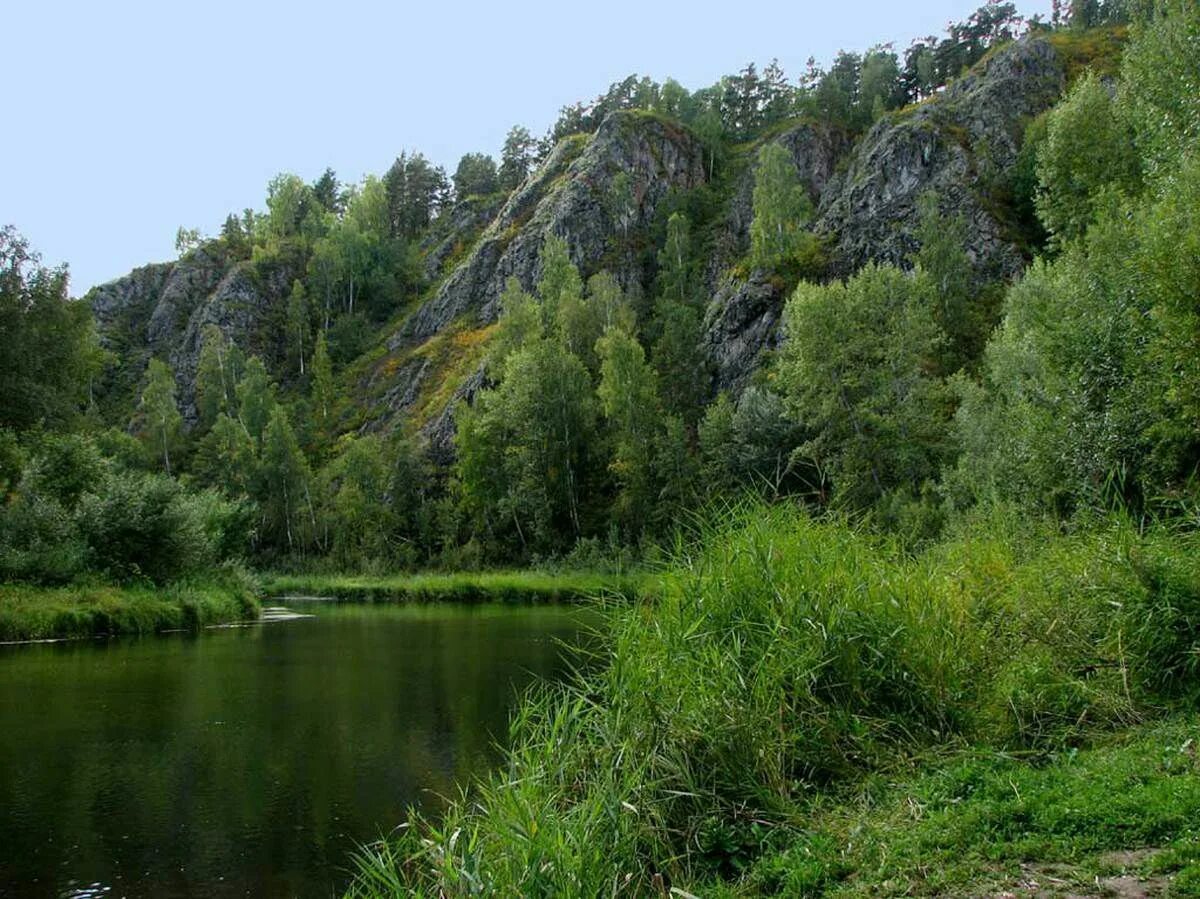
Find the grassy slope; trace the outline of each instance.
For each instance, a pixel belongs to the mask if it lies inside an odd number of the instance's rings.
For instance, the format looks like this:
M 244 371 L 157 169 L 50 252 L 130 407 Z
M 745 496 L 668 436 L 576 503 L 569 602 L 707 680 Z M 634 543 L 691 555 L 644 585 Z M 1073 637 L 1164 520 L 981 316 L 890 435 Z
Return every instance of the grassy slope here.
M 333 597 L 350 600 L 428 602 L 437 601 L 482 602 L 573 601 L 608 594 L 633 595 L 646 582 L 643 576 L 576 572 L 554 573 L 531 570 L 516 570 L 473 573 L 429 573 L 374 576 L 330 575 L 273 575 L 266 579 L 266 591 L 271 594 L 292 594 Z
M 257 617 L 259 606 L 255 590 L 232 579 L 224 582 L 180 583 L 164 587 L 95 585 L 89 586 L 41 587 L 22 584 L 0 584 L 0 641 L 70 638 L 189 629 Z
M 434 823 L 414 817 L 392 842 L 366 851 L 353 895 L 661 895 L 671 886 L 701 895 L 905 892 L 962 895 L 966 884 L 1017 877 L 1021 859 L 1075 866 L 1060 880 L 1089 877 L 1110 849 L 1171 848 L 1146 865 L 1183 867 L 1194 843 L 1200 792 L 1187 743 L 1200 686 L 1200 536 L 1116 520 L 1091 522 L 1070 533 L 996 513 L 964 525 L 959 533 L 915 556 L 839 522 L 812 521 L 797 509 L 750 508 L 685 556 L 656 589 L 661 595 L 612 615 L 606 662 L 571 686 L 529 700 L 514 723 L 507 766 Z M 1174 886 L 1179 892 L 1195 874 L 1189 868 Z

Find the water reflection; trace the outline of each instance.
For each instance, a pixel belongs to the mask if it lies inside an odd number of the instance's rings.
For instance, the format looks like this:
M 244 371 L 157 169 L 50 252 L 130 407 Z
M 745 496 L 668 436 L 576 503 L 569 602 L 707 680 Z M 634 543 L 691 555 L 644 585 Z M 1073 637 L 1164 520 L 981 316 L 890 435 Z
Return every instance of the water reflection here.
M 559 640 L 573 641 L 582 619 L 565 609 L 339 606 L 304 608 L 316 618 L 184 637 L 0 648 L 0 895 L 329 896 L 345 879 L 344 867 L 351 848 L 396 824 L 408 804 L 434 805 L 492 762 L 516 694 L 536 677 L 561 677 L 568 663 Z

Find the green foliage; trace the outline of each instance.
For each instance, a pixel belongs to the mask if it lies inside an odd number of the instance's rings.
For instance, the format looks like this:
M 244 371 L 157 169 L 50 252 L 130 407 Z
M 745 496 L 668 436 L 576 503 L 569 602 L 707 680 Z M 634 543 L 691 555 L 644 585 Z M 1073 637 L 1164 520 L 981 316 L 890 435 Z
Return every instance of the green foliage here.
M 87 494 L 82 498 L 78 522 L 88 549 L 88 567 L 118 581 L 145 578 L 162 584 L 216 564 L 219 549 L 241 542 L 244 550 L 244 530 L 240 542 L 235 533 L 244 528 L 244 517 L 238 507 L 214 496 L 189 496 L 176 481 L 166 476 L 129 473 L 113 473 L 100 492 Z
M 65 268 L 49 269 L 42 266 L 39 257 L 29 249 L 27 242 L 10 226 L 0 229 L 0 363 L 0 427 L 26 429 L 41 423 L 54 428 L 73 423 L 86 402 L 92 379 L 99 373 L 104 358 L 96 342 L 90 310 L 85 303 L 71 302 L 68 296 L 68 275 Z
M 196 403 L 202 428 L 211 427 L 221 413 L 236 414 L 237 406 L 236 388 L 244 373 L 245 360 L 240 350 L 214 325 L 207 325 L 202 332 L 195 384 Z
M 556 235 L 548 233 L 540 255 L 541 272 L 537 286 L 537 294 L 542 306 L 544 323 L 551 329 L 559 320 L 558 314 L 560 305 L 578 300 L 582 296 L 583 285 L 578 269 L 571 260 L 567 241 Z
M 1039 147 L 1037 157 L 1038 190 L 1035 202 L 1039 216 L 1057 247 L 1078 238 L 1094 220 L 1102 196 L 1107 189 L 1135 193 L 1140 175 L 1131 132 L 1125 120 L 1123 107 L 1114 101 L 1105 85 L 1094 75 L 1090 73 L 1077 82 L 1066 99 L 1053 109 L 1048 117 L 1046 138 Z
M 1151 735 L 1126 762 L 1100 751 L 1086 768 L 1038 768 L 1012 759 L 1030 751 L 1043 760 L 1155 711 L 1164 695 L 1152 681 L 1160 660 L 1129 637 L 1143 622 L 1142 602 L 1160 603 L 1135 561 L 1146 556 L 1191 573 L 1194 537 L 1162 531 L 1140 534 L 1124 521 L 1097 522 L 1092 532 L 1070 536 L 998 514 L 966 524 L 951 539 L 914 557 L 836 521 L 816 522 L 790 506 L 750 506 L 681 554 L 650 600 L 612 614 L 604 662 L 572 686 L 531 698 L 515 720 L 505 767 L 449 808 L 436 826 L 414 815 L 393 839 L 366 852 L 353 895 L 429 894 L 596 895 L 623 881 L 631 894 L 651 892 L 658 881 L 696 895 L 754 886 L 791 895 L 834 885 L 858 866 L 871 877 L 894 876 L 879 853 L 897 844 L 901 872 L 911 877 L 929 852 L 941 861 L 924 874 L 961 873 L 967 862 L 996 840 L 1018 861 L 1033 849 L 1091 851 L 1183 838 L 1200 795 L 1184 740 Z M 814 834 L 812 824 L 841 824 L 821 816 L 820 793 L 845 785 L 876 792 L 903 766 L 966 745 L 974 747 L 940 801 L 928 795 L 938 776 L 920 786 L 931 819 L 914 822 L 903 790 L 863 836 L 848 828 Z M 1145 766 L 1146 752 L 1171 758 L 1168 772 Z M 1154 806 L 1140 831 L 1133 810 Z M 896 825 L 912 835 L 875 834 Z
M 637 533 L 650 520 L 658 496 L 655 487 L 654 456 L 655 437 L 662 415 L 658 402 L 657 375 L 647 362 L 642 347 L 633 335 L 615 328 L 609 328 L 597 344 L 597 352 L 601 360 L 601 375 L 597 392 L 615 446 L 610 467 L 620 486 L 613 518 L 628 532 Z
M 496 162 L 489 155 L 478 153 L 467 153 L 460 160 L 452 178 L 455 195 L 460 201 L 470 196 L 485 196 L 496 192 L 499 187 Z
M 597 413 L 589 375 L 581 362 L 555 342 L 544 339 L 510 354 L 504 365 L 504 378 L 498 389 L 478 394 L 473 407 L 459 407 L 456 443 L 458 458 L 456 469 L 466 504 L 484 528 L 505 533 L 511 526 L 523 552 L 559 549 L 582 534 L 581 505 L 594 446 Z
M 1119 91 L 1120 103 L 1135 132 L 1135 141 L 1145 169 L 1153 178 L 1167 177 L 1191 155 L 1200 141 L 1200 55 L 1196 50 L 1200 35 L 1200 12 L 1194 4 L 1183 2 L 1163 2 L 1159 13 L 1134 29 L 1134 36 L 1123 58 Z
M 753 194 L 753 220 L 751 226 L 751 264 L 758 268 L 773 269 L 795 259 L 813 238 L 804 229 L 813 215 L 813 207 L 805 186 L 800 183 L 794 162 L 786 149 L 778 143 L 769 143 L 760 150 L 755 171 L 755 182 Z
M 69 581 L 92 571 L 117 581 L 145 578 L 162 584 L 240 556 L 247 548 L 251 516 L 245 502 L 223 500 L 215 494 L 188 492 L 172 477 L 125 468 L 102 456 L 95 440 L 77 435 L 48 435 L 29 448 L 29 459 L 14 493 L 0 509 L 0 580 L 13 579 L 52 583 Z
M 502 190 L 513 191 L 522 184 L 528 175 L 533 165 L 536 143 L 526 128 L 517 124 L 507 133 L 501 156 L 501 161 L 498 171 L 498 185 Z
M 798 451 L 831 481 L 839 499 L 852 507 L 864 507 L 896 488 L 915 492 L 936 475 L 946 455 L 952 405 L 943 381 L 930 373 L 944 340 L 915 278 L 898 270 L 869 265 L 848 281 L 822 286 L 801 283 L 784 312 L 787 337 L 780 360 L 780 377 L 787 403 L 798 421 L 812 436 Z
M 1200 283 L 1191 246 L 1195 243 L 1194 205 L 1200 195 L 1200 167 L 1193 165 L 1178 174 L 1166 198 L 1142 204 L 1131 212 L 1116 206 L 1052 264 L 1036 263 L 1006 299 L 1004 323 L 987 349 L 982 386 L 964 385 L 964 404 L 957 421 L 964 456 L 952 484 L 972 495 L 1004 495 L 1034 506 L 1069 509 L 1078 504 L 1105 503 L 1114 496 L 1132 502 L 1173 495 L 1193 477 L 1197 436 L 1192 423 L 1200 391 L 1188 364 L 1197 331 L 1191 285 Z
M 703 322 L 695 306 L 663 297 L 656 305 L 654 322 L 657 335 L 652 346 L 651 359 L 658 376 L 662 406 L 669 412 L 680 417 L 689 426 L 694 427 L 702 414 L 704 404 L 708 397 L 711 379 L 711 364 L 702 346 Z
M 333 406 L 335 391 L 331 362 L 324 331 L 318 334 L 312 361 L 311 399 L 318 426 L 322 429 L 328 429 Z
M 152 357 L 147 370 L 147 376 L 138 409 L 139 433 L 149 452 L 162 460 L 163 468 L 167 475 L 171 474 L 171 451 L 180 442 L 182 421 L 176 398 L 176 386 L 174 373 L 166 363 Z
M 391 602 L 530 603 L 586 602 L 602 595 L 631 600 L 648 577 L 635 574 L 611 574 L 585 570 L 549 571 L 524 569 L 512 571 L 421 573 L 399 575 L 363 576 L 308 574 L 278 574 L 267 579 L 266 588 L 270 593 L 330 596 L 345 600 Z
M 0 585 L 0 641 L 19 641 L 153 633 L 162 631 L 195 630 L 211 625 L 257 618 L 259 610 L 257 587 L 247 575 L 233 567 L 227 567 L 200 582 L 177 583 L 165 590 L 159 587 L 137 586 L 118 587 L 90 585 L 50 588 L 11 584 Z
M 255 495 L 262 513 L 262 538 L 267 546 L 290 552 L 304 551 L 313 535 L 314 515 L 310 489 L 311 473 L 309 465 L 301 450 L 286 412 L 280 405 L 272 405 L 262 440 L 262 453 L 256 479 Z
M 1080 896 L 1099 890 L 1165 890 L 1168 895 L 1191 896 L 1199 869 L 1194 821 L 1200 812 L 1200 783 L 1189 741 L 1195 728 L 1195 716 L 1185 715 L 1102 743 L 1095 748 L 1058 755 L 1042 766 L 999 755 L 963 753 L 932 761 L 926 771 L 868 783 L 861 792 L 816 803 L 802 829 L 791 830 L 746 874 L 737 894 L 804 896 L 990 895 L 1016 891 L 1032 878 Z
M 275 390 L 265 366 L 260 358 L 252 355 L 246 364 L 244 373 L 236 388 L 236 392 L 239 412 L 239 420 L 257 446 L 261 443 L 265 429 L 273 411 L 276 407 Z
M 938 370 L 945 376 L 959 370 L 974 371 L 998 319 L 998 286 L 982 284 L 967 253 L 968 231 L 966 222 L 961 215 L 942 215 L 936 193 L 928 192 L 919 199 L 919 220 L 915 235 L 919 245 L 918 251 L 910 257 L 915 267 L 916 287 L 931 310 L 938 329 L 944 337 L 936 357 Z

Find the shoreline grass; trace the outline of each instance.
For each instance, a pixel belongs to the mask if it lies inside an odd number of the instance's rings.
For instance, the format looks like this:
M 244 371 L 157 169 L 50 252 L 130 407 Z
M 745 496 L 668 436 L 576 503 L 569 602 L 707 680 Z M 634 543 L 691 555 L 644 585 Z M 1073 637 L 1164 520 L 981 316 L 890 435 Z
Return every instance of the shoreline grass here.
M 1153 848 L 1175 853 L 1182 873 L 1171 889 L 1196 878 L 1187 855 L 1200 815 L 1200 771 L 1176 759 L 1189 738 L 1176 735 L 1170 782 L 1138 794 L 1136 777 L 1157 778 L 1153 765 L 1136 770 L 1154 752 L 1156 723 L 1174 716 L 1193 730 L 1200 691 L 1200 534 L 1113 517 L 1073 523 L 1031 522 L 1002 508 L 984 511 L 919 553 L 835 518 L 814 519 L 793 506 L 750 506 L 732 512 L 655 583 L 655 595 L 610 615 L 600 663 L 570 684 L 542 689 L 518 708 L 502 768 L 472 787 L 436 820 L 412 812 L 390 840 L 361 850 L 349 895 L 358 899 L 405 895 L 685 895 L 722 896 L 904 893 L 888 860 L 907 859 L 913 894 L 972 895 L 948 887 L 987 874 L 988 849 L 1000 835 L 1012 844 L 995 876 L 1011 876 L 1024 847 L 1082 865 L 1088 852 Z M 856 858 L 839 845 L 839 812 L 828 812 L 826 843 L 807 845 L 816 815 L 835 799 L 872 792 L 899 772 L 914 784 L 956 755 L 983 760 L 962 788 L 998 802 L 1008 788 L 1016 805 L 948 804 L 946 815 L 964 808 L 959 849 L 979 864 L 954 873 L 956 857 L 937 853 L 942 826 L 921 829 L 902 820 L 908 797 L 901 786 L 890 812 L 896 821 Z M 1082 780 L 1072 780 L 1072 759 L 1138 732 L 1147 735 L 1121 782 L 1101 779 L 1104 755 Z M 1076 799 L 1115 817 L 1070 818 Z M 1064 776 L 1039 780 L 1039 770 L 1056 765 Z M 1162 809 L 1153 834 L 1136 829 Z M 1084 797 L 1087 776 L 1105 786 Z M 1143 796 L 1122 806 L 1112 796 Z M 1039 807 L 1020 804 L 1032 793 Z
M 265 592 L 272 596 L 300 595 L 329 597 L 347 601 L 433 603 L 437 602 L 482 603 L 548 603 L 575 602 L 603 596 L 631 599 L 644 589 L 649 580 L 646 574 L 612 574 L 593 572 L 551 572 L 517 569 L 500 571 L 379 575 L 317 574 L 269 574 L 264 576 Z
M 231 577 L 205 581 L 185 581 L 164 586 L 91 584 L 48 587 L 17 583 L 0 584 L 0 642 L 11 643 L 45 640 L 76 639 L 182 630 L 196 630 L 208 626 L 256 618 L 260 610 L 257 592 L 246 578 Z

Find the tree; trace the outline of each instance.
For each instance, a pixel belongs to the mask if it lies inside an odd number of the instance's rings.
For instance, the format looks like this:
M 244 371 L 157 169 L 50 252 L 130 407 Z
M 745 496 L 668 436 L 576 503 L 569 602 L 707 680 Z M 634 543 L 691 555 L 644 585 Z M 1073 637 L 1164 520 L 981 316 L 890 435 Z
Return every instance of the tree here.
M 255 443 L 243 425 L 223 411 L 217 415 L 208 432 L 198 444 L 192 470 L 201 483 L 220 490 L 228 496 L 236 497 L 249 495 L 253 488 L 257 465 Z
M 344 211 L 344 197 L 340 183 L 334 171 L 327 167 L 319 178 L 312 184 L 312 193 L 315 200 L 328 212 L 337 215 Z
M 631 334 L 614 328 L 607 331 L 597 344 L 597 352 L 601 360 L 601 377 L 597 391 L 614 445 L 610 468 L 620 485 L 614 515 L 632 535 L 640 532 L 653 515 L 657 494 L 655 472 L 655 449 L 658 442 L 661 411 L 658 405 L 658 387 L 655 372 L 646 361 L 642 347 Z
M 804 229 L 812 215 L 812 203 L 804 186 L 800 183 L 794 162 L 786 149 L 778 143 L 769 143 L 760 150 L 755 171 L 755 183 L 753 193 L 753 220 L 751 226 L 751 260 L 754 267 L 772 269 L 795 258 L 806 240 Z
M 669 216 L 664 245 L 657 255 L 659 296 L 681 303 L 688 304 L 695 302 L 699 286 L 692 246 L 690 221 L 684 213 L 674 212 Z
M 323 330 L 318 335 L 312 363 L 312 401 L 322 429 L 327 428 L 335 395 L 335 391 L 331 363 Z
M 105 357 L 97 343 L 89 304 L 69 300 L 67 268 L 43 268 L 38 255 L 30 250 L 26 241 L 10 226 L 0 230 L 0 344 L 0 426 L 23 430 L 41 423 L 53 427 L 69 424 L 89 400 L 93 378 L 99 373 Z
M 175 376 L 170 367 L 163 361 L 152 357 L 147 370 L 147 379 L 138 405 L 143 439 L 151 450 L 161 456 L 165 473 L 171 475 L 170 450 L 177 443 L 181 432 L 182 419 L 177 405 Z
M 306 545 L 305 525 L 314 521 L 309 488 L 311 473 L 284 409 L 278 405 L 273 405 L 263 438 L 263 445 L 258 478 L 258 499 L 262 515 L 264 536 L 275 546 L 292 552 L 302 548 Z
M 1060 247 L 1080 236 L 1094 219 L 1103 194 L 1109 189 L 1136 191 L 1139 174 L 1132 133 L 1118 104 L 1114 102 L 1108 90 L 1093 73 L 1089 72 L 1079 80 L 1065 99 L 1048 114 L 1046 137 L 1038 149 L 1036 166 L 1039 184 L 1035 199 L 1036 209 L 1054 244 Z
M 1134 36 L 1122 59 L 1119 105 L 1125 118 L 1133 127 L 1144 170 L 1155 180 L 1169 178 L 1200 143 L 1200 55 L 1196 50 L 1200 37 L 1200 9 L 1194 2 L 1161 3 L 1161 10 L 1135 29 Z
M 204 238 L 199 229 L 192 228 L 188 229 L 181 226 L 177 230 L 175 241 L 175 249 L 180 258 L 203 245 Z
M 305 234 L 306 237 L 313 237 L 321 211 L 311 188 L 297 175 L 282 172 L 269 182 L 266 203 L 268 210 L 265 226 L 267 236 L 280 240 Z
M 527 129 L 516 124 L 508 133 L 504 143 L 498 175 L 498 182 L 501 189 L 512 191 L 519 187 L 528 176 L 534 160 L 536 149 L 536 143 Z
M 480 153 L 466 153 L 460 160 L 453 176 L 453 181 L 455 196 L 461 200 L 473 195 L 486 196 L 496 192 L 498 187 L 496 162 L 490 156 Z
M 700 416 L 711 382 L 711 365 L 702 345 L 703 327 L 696 307 L 663 297 L 659 301 L 656 308 L 656 338 L 652 346 L 651 359 L 658 374 L 663 406 L 689 426 L 695 426 Z
M 383 180 L 387 200 L 389 236 L 409 241 L 428 225 L 438 211 L 448 189 L 448 182 L 443 169 L 432 166 L 420 152 L 409 155 L 406 151 L 400 155 L 389 169 Z
M 320 522 L 331 536 L 329 550 L 341 566 L 360 566 L 369 561 L 382 561 L 389 556 L 390 539 L 388 490 L 389 486 L 387 450 L 381 437 L 374 435 L 346 439 L 339 454 L 321 474 L 324 497 Z
M 512 354 L 505 363 L 503 382 L 494 390 L 477 393 L 474 407 L 460 406 L 457 412 L 455 473 L 462 490 L 464 503 L 481 527 L 502 530 L 511 527 L 524 553 L 564 548 L 584 531 L 582 502 L 595 439 L 595 407 L 590 378 L 582 363 L 552 340 L 541 340 Z
M 201 335 L 201 346 L 198 359 L 195 386 L 196 402 L 201 428 L 211 427 L 221 412 L 230 412 L 236 408 L 236 385 L 242 374 L 236 368 L 237 357 L 232 344 L 215 324 L 205 325 Z
M 275 406 L 274 386 L 271 382 L 264 364 L 257 356 L 252 356 L 247 362 L 244 373 L 236 388 L 240 422 L 257 446 L 261 444 L 263 434 Z
M 541 273 L 537 287 L 538 296 L 542 304 L 543 318 L 549 330 L 557 327 L 559 307 L 565 302 L 570 303 L 582 296 L 582 281 L 577 268 L 571 260 L 567 243 L 563 238 L 551 233 L 546 236 L 540 255 Z
M 861 508 L 897 489 L 915 494 L 936 475 L 947 452 L 951 407 L 944 383 L 929 372 L 942 340 L 932 315 L 911 276 L 895 268 L 870 264 L 849 280 L 822 286 L 802 282 L 785 308 L 786 341 L 781 351 L 780 378 L 788 407 L 795 418 L 811 435 L 799 452 L 833 481 L 836 496 L 851 506 Z
M 505 361 L 515 352 L 541 339 L 546 330 L 541 310 L 532 296 L 522 288 L 519 280 L 514 276 L 510 276 L 500 297 L 500 314 L 497 331 L 489 346 L 488 365 L 497 377 L 502 377 Z
M 931 191 L 919 198 L 919 218 L 916 236 L 920 246 L 913 258 L 918 275 L 918 284 L 926 291 L 935 321 L 947 338 L 941 357 L 941 371 L 948 375 L 977 358 L 995 321 L 983 314 L 974 282 L 974 273 L 966 251 L 967 225 L 962 215 L 943 216 L 940 212 L 937 196 Z
M 306 348 L 310 340 L 312 325 L 307 293 L 302 282 L 295 279 L 289 296 L 286 315 L 288 338 L 288 358 L 296 367 L 300 377 L 304 377 Z
M 605 204 L 612 220 L 620 229 L 623 238 L 627 240 L 629 230 L 636 220 L 638 208 L 633 179 L 629 172 L 622 170 L 613 176 L 605 196 Z
M 856 104 L 856 119 L 863 128 L 887 110 L 894 108 L 904 101 L 899 89 L 900 71 L 896 55 L 889 47 L 877 47 L 868 51 L 863 58 Z

